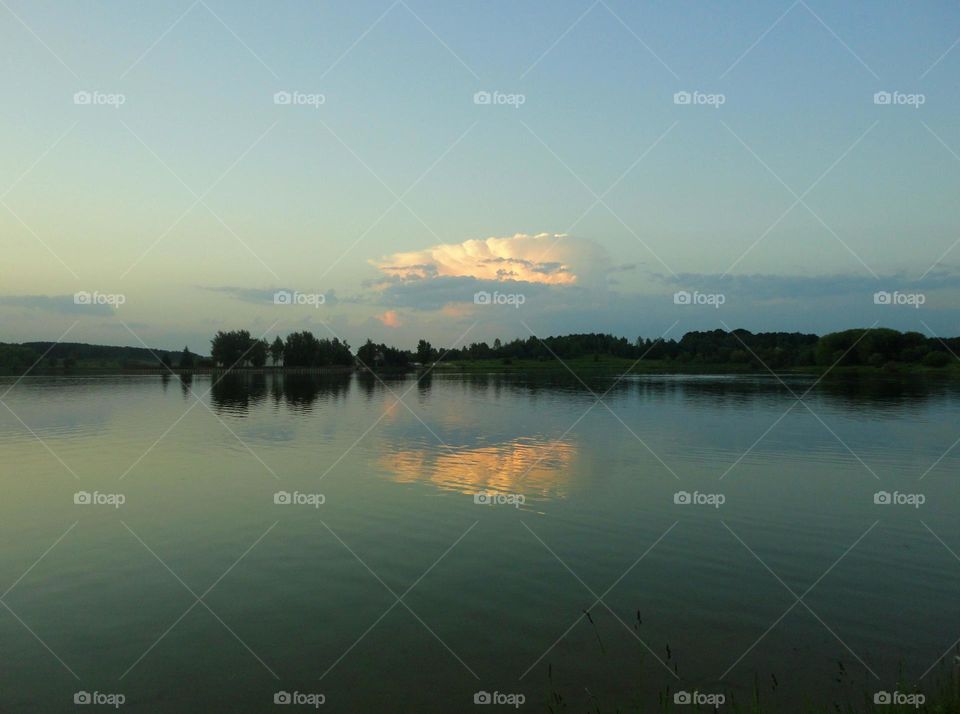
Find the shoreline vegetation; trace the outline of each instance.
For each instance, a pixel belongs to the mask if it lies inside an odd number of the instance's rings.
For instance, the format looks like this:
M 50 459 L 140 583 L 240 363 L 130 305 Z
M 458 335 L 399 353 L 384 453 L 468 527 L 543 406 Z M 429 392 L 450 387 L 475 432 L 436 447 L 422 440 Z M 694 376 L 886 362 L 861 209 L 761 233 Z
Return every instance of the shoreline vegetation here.
M 607 334 L 584 334 L 475 343 L 457 348 L 435 348 L 424 339 L 412 351 L 367 341 L 355 351 L 339 338 L 319 339 L 306 330 L 268 341 L 252 337 L 247 330 L 219 331 L 211 341 L 210 356 L 201 356 L 186 347 L 181 351 L 71 343 L 32 342 L 20 344 L 0 344 L 0 375 L 53 374 L 221 374 L 225 372 L 303 374 L 345 373 L 356 370 L 395 373 L 432 370 L 441 373 L 570 373 L 596 375 L 720 375 L 779 374 L 861 376 L 960 378 L 960 338 L 930 338 L 916 332 L 901 332 L 886 328 L 858 328 L 822 335 L 776 332 L 755 334 L 745 330 L 691 331 L 678 340 L 637 338 L 633 341 Z

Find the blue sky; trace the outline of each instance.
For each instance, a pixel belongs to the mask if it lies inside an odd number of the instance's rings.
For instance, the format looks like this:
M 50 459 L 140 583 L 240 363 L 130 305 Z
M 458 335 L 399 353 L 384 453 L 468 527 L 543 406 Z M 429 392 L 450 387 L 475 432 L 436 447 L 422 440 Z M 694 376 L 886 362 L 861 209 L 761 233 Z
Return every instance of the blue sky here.
M 55 339 L 70 327 L 70 340 L 203 349 L 212 331 L 238 326 L 269 335 L 305 328 L 357 342 L 366 337 L 409 345 L 422 335 L 436 343 L 591 330 L 648 336 L 724 326 L 821 332 L 873 323 L 950 335 L 960 334 L 958 305 L 960 150 L 960 6 L 951 2 L 639 3 L 619 2 L 258 2 L 84 3 L 5 0 L 0 7 L 0 35 L 6 66 L 2 76 L 0 195 L 0 341 Z M 271 295 L 281 289 L 325 296 L 324 305 L 274 305 Z M 117 310 L 74 304 L 77 291 L 125 297 Z M 474 304 L 477 291 L 525 296 L 523 306 Z M 676 291 L 725 296 L 721 306 L 675 304 Z M 875 304 L 877 291 L 923 296 L 923 304 Z M 476 92 L 488 92 L 505 103 L 476 104 Z M 300 97 L 289 104 L 274 103 L 277 91 Z M 75 103 L 76 92 L 90 92 L 91 103 Z M 876 92 L 890 92 L 891 103 L 875 103 Z

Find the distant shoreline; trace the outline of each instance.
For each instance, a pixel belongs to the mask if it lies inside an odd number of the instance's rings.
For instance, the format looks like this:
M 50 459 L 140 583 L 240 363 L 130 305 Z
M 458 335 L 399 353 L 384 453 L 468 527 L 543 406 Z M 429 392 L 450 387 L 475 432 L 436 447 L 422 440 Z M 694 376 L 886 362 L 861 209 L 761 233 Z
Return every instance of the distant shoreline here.
M 191 368 L 165 367 L 132 367 L 128 368 L 76 366 L 69 368 L 36 368 L 24 373 L 8 372 L 0 372 L 0 377 L 37 376 L 74 376 L 97 375 L 106 376 L 113 375 L 124 376 L 149 375 L 164 376 L 186 376 L 238 374 L 324 375 L 329 374 L 349 374 L 358 370 L 353 366 L 299 367 L 236 367 L 232 368 L 216 367 L 195 367 Z
M 218 331 L 211 341 L 210 356 L 199 355 L 186 348 L 179 352 L 138 347 L 116 347 L 78 343 L 46 343 L 0 344 L 0 374 L 175 374 L 180 375 L 229 374 L 332 374 L 358 372 L 399 374 L 421 370 L 500 373 L 666 374 L 731 375 L 764 373 L 821 375 L 826 374 L 903 379 L 929 375 L 950 379 L 960 378 L 960 338 L 927 337 L 919 333 L 876 328 L 855 328 L 825 335 L 780 332 L 752 333 L 746 330 L 691 331 L 676 339 L 629 339 L 602 333 L 582 333 L 565 335 L 475 343 L 446 348 L 434 346 L 422 338 L 412 351 L 368 340 L 355 350 L 337 338 L 320 340 L 308 331 L 290 333 L 284 341 L 278 334 L 271 344 L 262 338 L 255 339 L 247 330 Z
M 283 376 L 306 375 L 318 376 L 360 374 L 387 375 L 410 374 L 426 375 L 475 374 L 584 376 L 654 375 L 665 376 L 802 376 L 817 377 L 825 374 L 830 377 L 898 379 L 931 377 L 940 380 L 960 380 L 960 365 L 937 368 L 905 363 L 877 367 L 867 366 L 799 366 L 770 370 L 752 364 L 710 363 L 680 363 L 669 360 L 636 360 L 607 356 L 598 358 L 584 357 L 562 360 L 461 360 L 403 367 L 387 367 L 371 370 L 360 367 L 334 365 L 321 367 L 196 367 L 192 368 L 164 367 L 125 368 L 76 366 L 71 368 L 37 368 L 23 374 L 2 371 L 0 377 L 39 376 L 172 376 L 279 375 Z

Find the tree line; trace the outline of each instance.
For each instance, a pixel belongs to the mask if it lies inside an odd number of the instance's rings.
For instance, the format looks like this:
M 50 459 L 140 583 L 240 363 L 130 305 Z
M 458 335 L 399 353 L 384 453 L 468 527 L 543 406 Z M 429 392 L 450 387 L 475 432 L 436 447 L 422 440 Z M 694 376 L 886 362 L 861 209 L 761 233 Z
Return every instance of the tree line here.
M 270 346 L 264 340 L 254 341 L 247 331 L 218 332 L 213 341 L 211 354 L 216 363 L 227 366 L 244 356 L 252 366 L 263 366 L 267 352 L 275 365 L 300 366 L 356 365 L 362 367 L 404 368 L 414 364 L 426 365 L 438 362 L 497 360 L 508 363 L 527 360 L 577 359 L 587 357 L 614 357 L 627 359 L 706 364 L 738 364 L 782 368 L 839 365 L 882 367 L 889 364 L 921 364 L 932 367 L 946 366 L 960 351 L 960 338 L 931 338 L 916 332 L 902 332 L 886 328 L 858 328 L 819 336 L 807 333 L 769 332 L 754 333 L 744 329 L 688 332 L 679 339 L 628 338 L 602 333 L 585 333 L 560 336 L 517 338 L 510 341 L 476 342 L 461 347 L 435 348 L 428 340 L 420 339 L 415 350 L 406 350 L 367 339 L 352 356 L 349 344 L 337 340 L 318 340 L 308 331 L 293 333 L 284 342 L 278 336 Z
M 185 347 L 180 353 L 142 348 L 42 342 L 0 345 L 0 374 L 21 374 L 36 365 L 36 370 L 177 368 L 281 366 L 295 368 L 349 367 L 399 369 L 442 362 L 498 360 L 502 362 L 614 358 L 655 361 L 675 364 L 744 365 L 782 369 L 832 365 L 882 367 L 908 364 L 941 367 L 957 360 L 960 349 L 960 337 L 938 338 L 884 328 L 867 329 L 859 328 L 819 336 L 805 333 L 732 331 L 720 330 L 688 332 L 679 339 L 628 338 L 602 333 L 587 333 L 539 338 L 534 336 L 507 341 L 479 342 L 452 348 L 436 347 L 422 338 L 413 351 L 367 340 L 354 352 L 348 343 L 337 338 L 318 338 L 306 330 L 268 340 L 253 337 L 248 330 L 218 331 L 211 341 L 210 357 L 204 357 Z
M 271 344 L 262 338 L 253 338 L 247 330 L 226 331 L 218 331 L 211 341 L 211 358 L 216 365 L 226 367 L 248 366 L 261 367 L 265 366 L 269 357 L 273 365 L 282 365 L 288 367 L 307 367 L 352 366 L 355 361 L 349 344 L 335 337 L 331 339 L 318 339 L 309 331 L 292 332 L 284 340 L 277 336 Z
M 421 339 L 417 356 L 429 354 L 451 361 L 500 359 L 506 361 L 525 360 L 574 359 L 593 356 L 610 356 L 628 359 L 705 364 L 751 364 L 758 367 L 785 368 L 833 365 L 882 367 L 891 363 L 920 364 L 933 367 L 945 366 L 960 354 L 960 338 L 929 338 L 917 332 L 902 332 L 885 328 L 859 328 L 819 336 L 814 334 L 779 332 L 753 333 L 744 329 L 688 332 L 679 339 L 654 339 L 638 337 L 634 341 L 608 334 L 595 333 L 539 338 L 533 336 L 504 343 L 498 339 L 491 345 L 481 341 L 458 349 L 434 350 Z

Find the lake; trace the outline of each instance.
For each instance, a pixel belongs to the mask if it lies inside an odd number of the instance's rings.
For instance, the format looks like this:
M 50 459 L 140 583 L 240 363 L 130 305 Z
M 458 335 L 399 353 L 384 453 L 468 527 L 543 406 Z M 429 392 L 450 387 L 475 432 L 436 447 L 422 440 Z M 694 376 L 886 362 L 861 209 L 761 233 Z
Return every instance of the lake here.
M 374 378 L 368 375 L 264 376 L 42 377 L 0 380 L 0 446 L 3 456 L 0 510 L 0 711 L 73 711 L 75 698 L 138 711 L 271 711 L 275 701 L 335 712 L 464 712 L 489 699 L 498 711 L 656 710 L 661 699 L 747 702 L 755 693 L 781 711 L 852 702 L 914 682 L 931 691 L 949 675 L 960 627 L 960 484 L 957 480 L 960 388 L 944 383 L 756 377 L 602 377 L 582 383 L 567 377 L 466 374 Z

